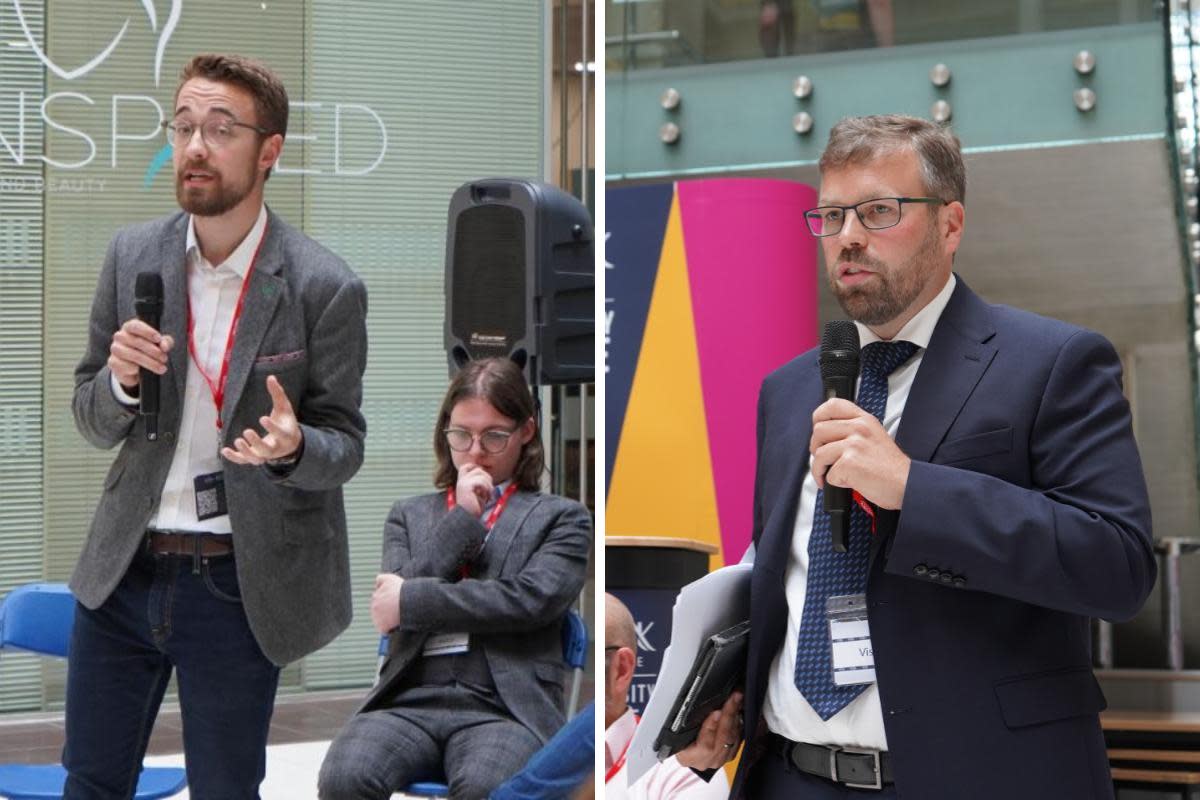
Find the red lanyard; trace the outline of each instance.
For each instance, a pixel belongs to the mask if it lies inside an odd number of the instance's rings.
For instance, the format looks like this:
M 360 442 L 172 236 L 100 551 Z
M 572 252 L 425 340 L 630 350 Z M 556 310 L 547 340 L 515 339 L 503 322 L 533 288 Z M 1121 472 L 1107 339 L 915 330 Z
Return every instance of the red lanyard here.
M 513 481 L 501 495 L 483 523 L 487 532 L 484 539 L 484 545 L 491 531 L 510 498 L 514 494 L 518 487 Z M 452 486 L 447 491 L 447 510 L 453 510 L 456 506 L 456 488 Z M 468 564 L 464 564 L 460 570 L 460 577 L 464 579 L 470 576 L 470 568 Z
M 856 490 L 852 490 L 852 498 L 869 518 L 871 522 L 871 531 L 872 535 L 876 535 L 876 529 L 877 521 L 875 508 Z
M 221 416 L 230 363 L 239 322 L 251 277 L 267 232 L 265 226 L 244 277 L 230 326 L 218 381 L 215 383 L 204 370 L 197 355 L 194 340 L 194 321 L 191 310 L 190 289 L 187 294 L 187 325 L 189 353 L 197 369 L 212 393 L 214 403 L 217 413 L 216 423 L 218 430 L 222 429 Z
M 619 757 L 608 770 L 605 777 L 605 785 L 621 770 L 625 763 L 628 750 L 632 742 L 632 737 L 630 737 L 621 753 Z M 640 717 L 634 714 L 635 726 L 640 722 Z

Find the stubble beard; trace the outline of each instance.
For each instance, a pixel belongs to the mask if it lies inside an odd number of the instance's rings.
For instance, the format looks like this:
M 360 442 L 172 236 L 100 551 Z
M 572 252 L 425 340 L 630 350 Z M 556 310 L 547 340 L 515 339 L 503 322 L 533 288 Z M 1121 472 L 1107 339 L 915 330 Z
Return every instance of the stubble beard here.
M 873 271 L 876 279 L 863 285 L 848 287 L 840 287 L 833 276 L 828 277 L 829 285 L 844 312 L 852 319 L 868 326 L 883 325 L 897 318 L 913 304 L 936 273 L 936 265 L 941 252 L 938 226 L 932 223 L 918 250 L 897 268 L 867 256 L 861 250 L 842 253 L 841 262 L 859 264 Z

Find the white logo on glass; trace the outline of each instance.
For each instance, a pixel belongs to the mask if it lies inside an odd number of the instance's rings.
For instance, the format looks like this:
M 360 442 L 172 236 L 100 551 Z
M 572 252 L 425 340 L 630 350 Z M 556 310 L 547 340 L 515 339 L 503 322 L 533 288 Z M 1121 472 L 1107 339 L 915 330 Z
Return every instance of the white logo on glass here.
M 88 74 L 106 60 L 118 46 L 130 24 L 131 19 L 127 18 L 121 28 L 104 50 L 83 65 L 73 70 L 65 70 L 49 58 L 37 41 L 27 22 L 21 4 L 21 0 L 12 0 L 17 19 L 23 31 L 29 46 L 47 68 L 62 79 L 70 81 Z M 159 31 L 157 13 L 151 0 L 139 0 L 149 20 L 151 30 L 160 33 L 155 53 L 154 74 L 156 86 L 160 84 L 161 67 L 167 44 L 177 25 L 181 14 L 183 0 L 171 0 L 170 11 L 161 31 Z

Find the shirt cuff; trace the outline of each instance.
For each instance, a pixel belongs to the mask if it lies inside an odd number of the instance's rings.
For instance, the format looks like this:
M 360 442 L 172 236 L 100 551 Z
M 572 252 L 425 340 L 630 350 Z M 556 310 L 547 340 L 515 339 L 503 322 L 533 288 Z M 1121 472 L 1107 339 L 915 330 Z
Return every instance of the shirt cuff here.
M 110 383 L 113 395 L 120 403 L 128 407 L 137 407 L 140 401 L 138 397 L 131 396 L 125 389 L 114 374 L 110 374 Z

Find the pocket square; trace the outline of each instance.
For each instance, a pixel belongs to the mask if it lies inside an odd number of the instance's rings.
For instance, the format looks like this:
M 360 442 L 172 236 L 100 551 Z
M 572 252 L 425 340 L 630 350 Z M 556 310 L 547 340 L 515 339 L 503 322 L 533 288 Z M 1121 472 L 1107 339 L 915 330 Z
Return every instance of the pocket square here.
M 296 361 L 306 357 L 306 350 L 302 349 L 288 352 L 270 355 L 265 355 L 257 357 L 255 361 L 255 365 L 270 364 L 282 364 Z

